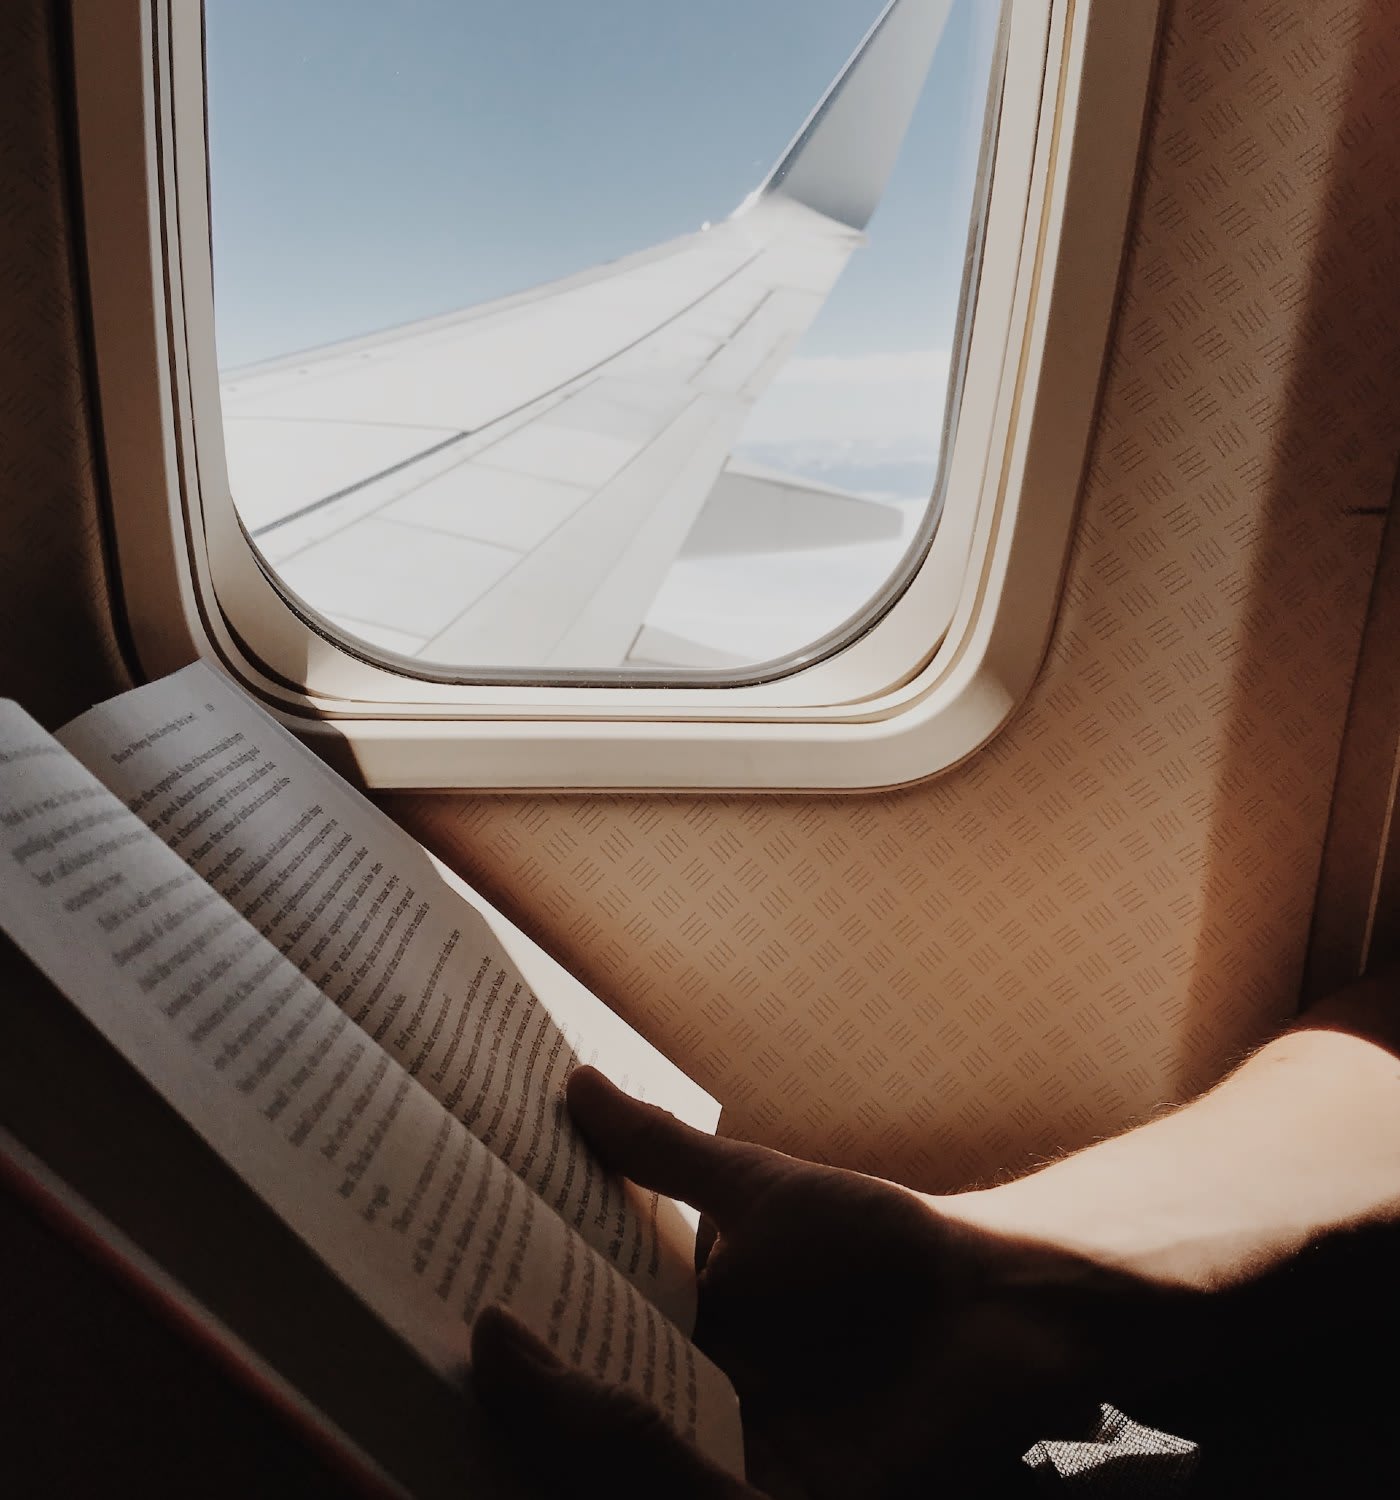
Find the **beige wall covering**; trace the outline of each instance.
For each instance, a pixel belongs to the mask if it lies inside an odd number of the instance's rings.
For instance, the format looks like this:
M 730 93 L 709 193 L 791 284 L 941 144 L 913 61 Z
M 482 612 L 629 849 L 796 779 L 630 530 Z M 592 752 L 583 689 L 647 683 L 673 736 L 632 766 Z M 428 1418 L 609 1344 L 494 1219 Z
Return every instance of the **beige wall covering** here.
M 1180 1 L 1169 14 L 1136 230 L 1062 615 L 1043 676 L 1012 726 L 967 765 L 935 782 L 892 794 L 856 797 L 388 798 L 393 813 L 470 877 L 725 1101 L 727 1128 L 791 1149 L 936 1184 L 959 1184 L 1081 1142 L 1206 1083 L 1292 1009 L 1298 989 L 1333 777 L 1381 523 L 1359 512 L 1387 504 L 1400 431 L 1400 8 L 1380 0 Z

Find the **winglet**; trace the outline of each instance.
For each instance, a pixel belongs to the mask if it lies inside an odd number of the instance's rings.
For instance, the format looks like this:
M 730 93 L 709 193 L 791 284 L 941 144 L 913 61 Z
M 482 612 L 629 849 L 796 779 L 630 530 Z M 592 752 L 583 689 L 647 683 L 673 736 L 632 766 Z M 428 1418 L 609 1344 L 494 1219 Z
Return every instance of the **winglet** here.
M 951 0 L 891 0 L 759 190 L 741 208 L 765 196 L 793 199 L 853 229 L 863 229 L 877 208 L 900 150 L 951 7 Z

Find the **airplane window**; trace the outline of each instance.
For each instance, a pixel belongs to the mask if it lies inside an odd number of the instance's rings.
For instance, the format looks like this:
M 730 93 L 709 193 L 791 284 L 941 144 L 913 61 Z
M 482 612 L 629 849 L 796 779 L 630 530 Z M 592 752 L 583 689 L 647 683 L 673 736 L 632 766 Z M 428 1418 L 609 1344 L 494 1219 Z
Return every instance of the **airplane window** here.
M 809 658 L 869 619 L 927 545 L 936 521 L 951 374 L 975 289 L 974 223 L 1001 8 L 989 0 L 673 0 L 524 0 L 490 7 L 451 0 L 205 0 L 205 45 L 216 335 L 228 476 L 239 518 L 279 588 L 364 652 L 437 673 L 698 680 Z

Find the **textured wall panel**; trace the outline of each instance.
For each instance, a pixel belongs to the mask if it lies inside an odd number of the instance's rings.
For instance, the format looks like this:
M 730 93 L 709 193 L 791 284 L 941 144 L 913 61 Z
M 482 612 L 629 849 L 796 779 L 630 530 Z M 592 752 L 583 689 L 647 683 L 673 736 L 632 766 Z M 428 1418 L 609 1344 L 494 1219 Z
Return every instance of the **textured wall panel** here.
M 1386 506 L 1400 438 L 1400 8 L 1380 0 L 1182 0 L 1170 14 L 1125 293 L 1061 618 L 1044 675 L 1012 725 L 970 764 L 932 783 L 893 794 L 850 798 L 389 798 L 392 812 L 473 879 L 727 1104 L 726 1128 L 796 1150 L 937 1184 L 960 1183 L 1074 1145 L 1209 1081 L 1291 1009 L 1298 987 L 1330 794 L 1381 522 L 1362 511 Z
M 7 0 L 0 8 L 0 332 L 0 683 L 0 696 L 19 698 L 40 720 L 53 725 L 126 684 L 110 623 L 75 303 L 71 231 L 65 185 L 64 134 L 54 83 L 54 46 L 48 5 L 39 0 Z

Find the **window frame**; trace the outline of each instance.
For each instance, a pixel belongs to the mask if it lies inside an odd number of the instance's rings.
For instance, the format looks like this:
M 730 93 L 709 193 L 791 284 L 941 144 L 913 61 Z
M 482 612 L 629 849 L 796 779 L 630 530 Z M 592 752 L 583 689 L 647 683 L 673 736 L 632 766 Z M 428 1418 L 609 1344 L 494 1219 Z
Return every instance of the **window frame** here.
M 988 202 L 983 262 L 940 521 L 919 571 L 881 618 L 848 646 L 780 678 L 744 686 L 626 686 L 439 682 L 397 673 L 319 632 L 271 585 L 236 519 L 225 471 L 214 340 L 204 121 L 202 17 L 198 0 L 72 0 L 81 199 L 100 418 L 120 595 L 141 667 L 153 677 L 201 656 L 223 667 L 286 723 L 364 783 L 376 787 L 518 789 L 861 789 L 907 784 L 964 760 L 997 732 L 1029 690 L 1049 644 L 1092 427 L 1130 209 L 1158 24 L 1158 0 L 1008 0 L 1005 87 Z

